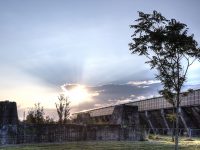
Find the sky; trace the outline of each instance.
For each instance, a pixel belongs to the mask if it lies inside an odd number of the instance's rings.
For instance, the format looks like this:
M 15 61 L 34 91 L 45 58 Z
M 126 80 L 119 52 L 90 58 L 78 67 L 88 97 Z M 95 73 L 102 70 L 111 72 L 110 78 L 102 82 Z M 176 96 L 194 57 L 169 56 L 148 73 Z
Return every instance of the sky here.
M 200 32 L 199 28 L 200 20 L 200 8 L 199 10 L 200 1 L 196 0 L 188 1 L 190 0 L 156 0 L 152 1 L 132 0 L 103 0 L 99 1 L 89 0 L 58 0 L 36 0 L 32 1 L 22 0 L 7 0 L 5 1 L 0 1 L 0 89 L 0 100 L 8 100 L 17 102 L 19 113 L 20 116 L 24 110 L 33 107 L 35 103 L 40 102 L 49 114 L 54 116 L 53 112 L 58 94 L 71 90 L 71 102 L 72 112 L 87 109 L 126 102 L 133 100 L 156 96 L 161 86 L 159 82 L 154 79 L 155 71 L 150 69 L 148 65 L 144 63 L 146 58 L 130 54 L 128 45 L 131 41 L 131 36 L 134 31 L 128 27 L 133 24 L 138 17 L 138 11 L 142 11 L 146 13 L 150 13 L 154 10 L 161 12 L 166 18 L 174 18 L 188 25 L 190 33 L 194 33 L 194 37 L 200 44 Z M 200 63 L 196 62 L 190 69 L 187 78 L 185 89 L 190 87 L 196 89 L 200 88 Z

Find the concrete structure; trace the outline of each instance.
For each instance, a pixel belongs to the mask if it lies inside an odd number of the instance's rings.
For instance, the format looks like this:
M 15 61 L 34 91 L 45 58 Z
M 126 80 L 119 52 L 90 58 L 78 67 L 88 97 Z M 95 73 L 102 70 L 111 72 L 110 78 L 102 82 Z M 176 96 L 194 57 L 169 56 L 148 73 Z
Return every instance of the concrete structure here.
M 139 126 L 148 129 L 152 131 L 150 132 L 156 132 L 161 129 L 163 133 L 164 132 L 170 132 L 170 128 L 172 128 L 172 122 L 169 116 L 171 115 L 173 111 L 172 106 L 169 102 L 162 97 L 157 97 L 153 98 L 134 101 L 123 105 L 127 107 L 130 106 L 138 107 L 138 112 L 134 112 L 134 111 L 131 113 L 139 113 Z M 183 132 L 187 132 L 188 135 L 191 135 L 191 129 L 200 129 L 200 90 L 196 90 L 186 95 L 186 97 L 184 93 L 181 94 L 181 106 L 180 110 L 181 114 L 180 119 L 180 127 L 182 131 Z M 78 112 L 73 114 L 74 118 L 79 118 L 77 117 L 86 113 L 88 118 L 93 119 L 97 122 L 105 122 L 105 120 L 110 123 L 112 122 L 113 115 L 116 114 L 115 109 L 119 107 L 120 107 L 120 105 L 116 105 L 116 106 L 105 107 L 96 109 L 92 109 L 87 111 L 82 112 Z M 118 114 L 122 114 L 121 110 L 120 112 L 119 110 Z M 121 119 L 121 123 L 123 122 Z
M 130 140 L 134 141 L 143 140 L 144 136 L 143 132 L 139 130 L 139 116 L 137 108 L 138 107 L 122 105 L 114 108 L 114 112 L 111 118 L 110 123 L 102 122 L 101 124 L 97 124 L 91 123 L 91 117 L 86 114 L 80 114 L 79 117 L 80 118 L 79 123 L 75 124 L 62 124 L 64 125 L 56 124 L 34 124 L 18 123 L 17 108 L 15 102 L 3 101 L 5 102 L 0 102 L 0 145 L 10 144 L 27 143 L 52 142 L 76 141 L 93 140 Z M 105 116 L 105 121 L 108 119 Z
M 137 106 L 123 105 L 117 105 L 119 106 L 114 106 L 103 108 L 105 109 L 99 108 L 101 109 L 96 109 L 90 112 L 84 112 L 77 114 L 77 116 L 74 120 L 75 123 L 84 124 L 112 124 L 124 126 L 130 126 L 135 128 L 135 129 L 139 128 L 139 117 L 138 108 Z
M 17 142 L 14 140 L 10 140 L 12 136 L 16 137 L 18 132 L 17 128 L 18 124 L 18 120 L 17 107 L 15 102 L 3 101 L 1 101 L 0 104 L 0 145 L 3 144 L 13 143 L 13 144 Z
M 140 140 L 144 140 L 144 134 L 141 133 L 143 132 L 138 131 L 131 127 L 123 127 L 119 125 L 103 125 L 105 124 L 99 125 L 89 125 L 69 124 L 65 124 L 61 125 L 57 124 L 19 124 L 17 127 L 17 134 L 9 132 L 9 134 L 5 135 L 0 141 L 0 145 L 9 144 L 29 143 L 56 142 L 77 141 L 89 141 L 96 140 L 101 141 L 106 140 L 113 140 L 117 141 L 122 140 L 136 141 Z M 7 128 L 10 129 L 11 125 L 8 125 Z
M 33 142 L 60 142 L 64 141 L 87 140 L 140 140 L 144 139 L 144 129 L 152 133 L 161 132 L 165 134 L 169 133 L 172 126 L 172 122 L 169 116 L 173 113 L 172 105 L 166 101 L 163 97 L 153 98 L 144 100 L 136 101 L 129 103 L 113 106 L 89 110 L 88 111 L 80 112 L 74 114 L 74 120 L 75 124 L 68 125 L 50 124 L 43 124 L 39 125 L 35 124 L 31 125 L 22 123 L 23 124 L 18 124 L 17 108 L 15 102 L 7 102 L 9 101 L 0 102 L 0 144 L 32 143 Z M 182 134 L 186 133 L 190 136 L 200 135 L 200 90 L 196 90 L 185 97 L 183 93 L 181 97 L 182 100 L 180 110 L 180 131 Z
M 1 126 L 3 124 L 17 124 L 18 122 L 18 116 L 16 102 L 2 101 L 0 101 L 0 122 Z

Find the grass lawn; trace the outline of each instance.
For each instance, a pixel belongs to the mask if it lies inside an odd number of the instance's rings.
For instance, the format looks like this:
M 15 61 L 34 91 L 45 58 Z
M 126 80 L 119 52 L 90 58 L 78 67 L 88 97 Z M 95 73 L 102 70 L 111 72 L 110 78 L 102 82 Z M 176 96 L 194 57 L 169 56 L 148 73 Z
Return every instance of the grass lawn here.
M 137 142 L 129 141 L 103 141 L 77 142 L 55 143 L 49 144 L 36 144 L 18 145 L 8 146 L 4 147 L 0 147 L 0 150 L 66 150 L 115 150 L 173 150 L 175 145 L 171 142 L 169 137 L 160 137 L 160 138 L 148 140 L 149 141 L 141 141 Z M 183 150 L 200 150 L 200 139 L 193 139 L 193 141 L 189 141 L 185 139 L 187 138 L 182 138 L 180 142 L 180 149 Z

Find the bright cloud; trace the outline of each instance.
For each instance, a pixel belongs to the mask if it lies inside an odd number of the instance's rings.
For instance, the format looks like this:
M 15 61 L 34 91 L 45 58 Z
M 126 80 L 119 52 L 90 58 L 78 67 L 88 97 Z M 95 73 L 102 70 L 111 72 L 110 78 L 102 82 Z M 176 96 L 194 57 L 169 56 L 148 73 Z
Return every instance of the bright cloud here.
M 51 86 L 46 84 L 39 79 L 23 72 L 13 67 L 7 66 L 1 66 L 1 71 L 0 75 L 1 77 L 0 82 L 1 80 L 0 91 L 1 91 L 0 98 L 1 100 L 5 100 L 16 101 L 18 105 L 21 108 L 33 107 L 34 103 L 38 103 L 39 102 L 46 108 L 52 108 L 54 107 L 54 103 L 57 98 L 57 93 L 58 95 L 59 90 L 54 87 Z
M 85 85 L 77 84 L 64 84 L 64 85 L 60 87 L 63 89 L 64 93 L 68 98 L 69 96 L 70 103 L 71 101 L 71 106 L 79 106 L 79 104 L 86 102 L 88 102 L 93 101 L 93 97 L 97 96 L 100 94 L 97 92 L 93 92 L 89 91 Z
M 129 81 L 127 84 L 139 86 L 141 85 L 148 85 L 160 83 L 160 81 L 158 80 L 146 80 L 144 81 Z M 147 87 L 148 86 L 146 86 L 146 87 Z

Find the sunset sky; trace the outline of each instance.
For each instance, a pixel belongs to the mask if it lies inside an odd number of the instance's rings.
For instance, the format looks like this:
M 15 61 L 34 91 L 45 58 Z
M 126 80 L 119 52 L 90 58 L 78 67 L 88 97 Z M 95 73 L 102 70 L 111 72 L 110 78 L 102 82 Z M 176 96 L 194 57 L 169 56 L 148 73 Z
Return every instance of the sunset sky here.
M 148 97 L 156 96 L 158 91 L 161 87 L 159 82 L 154 79 L 155 71 L 151 70 L 148 65 L 143 62 L 147 61 L 142 57 L 130 54 L 128 45 L 131 41 L 131 34 L 134 32 L 129 27 L 138 17 L 137 11 L 143 11 L 150 14 L 154 9 L 158 11 L 168 18 L 174 18 L 188 25 L 190 33 L 194 33 L 196 41 L 200 44 L 200 32 L 199 28 L 200 22 L 200 17 L 199 0 L 175 0 L 155 0 L 151 1 L 133 0 L 70 0 L 35 0 L 31 1 L 23 0 L 6 0 L 0 2 L 0 100 L 7 100 L 16 101 L 18 106 L 19 114 L 25 109 L 33 107 L 34 103 L 39 102 L 50 112 L 55 108 L 55 104 L 58 94 L 64 92 L 70 95 L 72 111 L 75 111 L 108 105 L 121 103 L 136 99 L 142 99 Z M 191 88 L 197 89 L 200 88 L 200 63 L 196 62 L 190 69 L 184 89 Z

